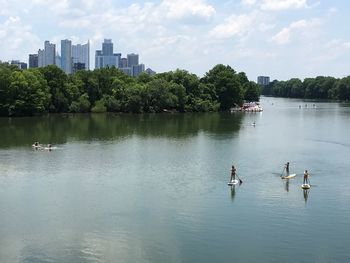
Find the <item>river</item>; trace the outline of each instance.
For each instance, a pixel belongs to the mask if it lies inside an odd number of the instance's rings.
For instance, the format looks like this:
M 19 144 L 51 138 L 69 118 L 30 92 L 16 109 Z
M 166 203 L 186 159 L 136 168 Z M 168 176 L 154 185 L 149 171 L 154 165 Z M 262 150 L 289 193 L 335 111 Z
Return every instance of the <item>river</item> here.
M 42 117 L 14 118 L 0 118 L 0 262 L 216 262 L 350 262 L 350 223 L 350 176 L 349 172 L 350 146 L 350 105 L 343 103 L 317 102 L 263 97 L 261 103 L 264 111 L 260 113 L 151 114 L 147 115 L 112 114 L 53 115 Z M 243 183 L 232 188 L 227 185 L 232 163 L 236 166 L 238 175 Z M 290 161 L 290 171 L 298 175 L 287 181 L 279 178 L 286 161 Z M 311 189 L 307 191 L 301 190 L 302 174 L 305 169 L 309 170 Z M 54 150 L 34 150 L 31 146 L 34 141 L 53 144 Z

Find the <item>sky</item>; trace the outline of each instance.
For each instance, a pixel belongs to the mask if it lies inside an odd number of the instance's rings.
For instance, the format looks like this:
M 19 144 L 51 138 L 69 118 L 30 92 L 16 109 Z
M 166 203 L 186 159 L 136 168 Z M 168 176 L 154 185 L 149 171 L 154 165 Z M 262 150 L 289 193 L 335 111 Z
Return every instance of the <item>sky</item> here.
M 285 80 L 296 77 L 302 79 L 307 77 L 326 76 L 342 77 L 350 75 L 350 15 L 350 1 L 340 0 L 175 0 L 126 1 L 115 0 L 0 0 L 0 60 L 5 61 L 15 59 L 28 62 L 28 54 L 37 52 L 39 48 L 43 48 L 43 41 L 49 40 L 57 45 L 60 51 L 60 40 L 68 38 L 75 44 L 90 41 L 91 67 L 94 68 L 94 54 L 96 49 L 100 49 L 104 38 L 113 39 L 115 53 L 120 53 L 124 56 L 128 53 L 138 53 L 142 63 L 158 72 L 163 72 L 181 68 L 202 76 L 214 66 L 220 63 L 231 66 L 238 72 L 245 72 L 250 80 L 256 81 L 257 76 L 262 75 L 268 76 L 272 79 Z

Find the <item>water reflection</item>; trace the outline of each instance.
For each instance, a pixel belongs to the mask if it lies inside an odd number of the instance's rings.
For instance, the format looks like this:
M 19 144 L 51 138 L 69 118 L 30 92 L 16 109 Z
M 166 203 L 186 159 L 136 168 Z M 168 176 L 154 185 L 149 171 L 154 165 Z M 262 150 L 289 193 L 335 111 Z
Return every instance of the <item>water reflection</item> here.
M 289 192 L 289 182 L 290 184 L 289 179 L 285 179 L 284 182 L 284 187 L 287 192 Z
M 231 199 L 233 202 L 236 194 L 236 192 L 235 185 L 232 185 L 231 188 Z
M 160 137 L 180 139 L 196 136 L 200 132 L 205 132 L 217 136 L 217 138 L 231 136 L 240 129 L 244 114 L 214 113 L 191 114 L 141 114 L 140 115 L 128 114 L 57 114 L 40 117 L 14 118 L 0 118 L 0 128 L 1 132 L 0 147 L 21 146 L 26 146 L 36 141 L 43 143 L 63 144 L 71 140 L 81 140 L 85 141 L 98 140 L 114 140 L 119 138 L 123 138 L 135 135 L 143 137 Z
M 308 199 L 309 193 L 309 189 L 303 189 L 303 195 L 305 202 L 306 203 Z

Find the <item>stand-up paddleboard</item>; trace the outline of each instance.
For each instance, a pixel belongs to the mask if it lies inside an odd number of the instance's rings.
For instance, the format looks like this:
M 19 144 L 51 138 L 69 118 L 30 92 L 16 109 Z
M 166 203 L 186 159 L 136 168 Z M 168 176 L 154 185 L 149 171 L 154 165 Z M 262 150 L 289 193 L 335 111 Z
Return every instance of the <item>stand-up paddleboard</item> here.
M 309 184 L 302 184 L 301 187 L 303 189 L 310 189 L 311 187 L 311 185 Z
M 283 176 L 280 178 L 284 179 L 288 179 L 292 178 L 296 176 L 296 174 L 291 174 L 287 176 Z
M 227 184 L 231 186 L 234 185 L 235 185 L 239 183 L 239 180 L 235 179 L 236 180 L 232 180 Z
M 59 148 L 56 147 L 45 147 L 42 149 L 49 150 L 54 150 Z

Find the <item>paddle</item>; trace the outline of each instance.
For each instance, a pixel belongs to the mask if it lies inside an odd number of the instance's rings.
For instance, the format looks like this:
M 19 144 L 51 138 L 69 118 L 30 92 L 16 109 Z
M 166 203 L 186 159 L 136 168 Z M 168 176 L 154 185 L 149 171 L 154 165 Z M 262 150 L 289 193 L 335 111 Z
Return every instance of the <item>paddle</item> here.
M 287 168 L 285 167 L 284 167 L 280 176 L 282 177 L 285 169 Z
M 239 178 L 237 174 L 236 175 L 241 185 L 243 182 L 240 178 Z

